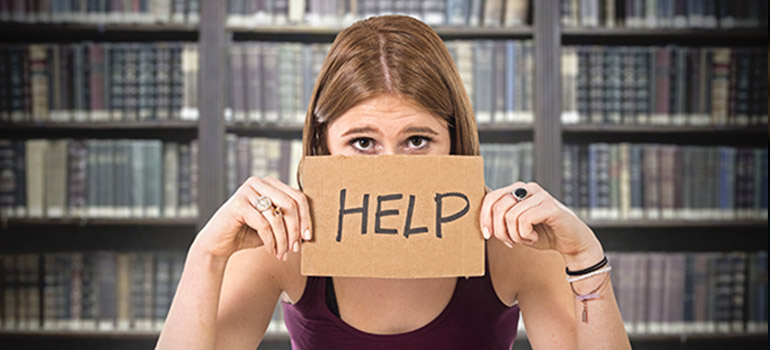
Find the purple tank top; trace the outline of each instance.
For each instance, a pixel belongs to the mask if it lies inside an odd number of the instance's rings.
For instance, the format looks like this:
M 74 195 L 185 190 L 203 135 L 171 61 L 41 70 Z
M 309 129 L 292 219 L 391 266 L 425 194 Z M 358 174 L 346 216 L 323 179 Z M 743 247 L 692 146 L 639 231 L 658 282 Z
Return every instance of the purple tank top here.
M 401 334 L 381 335 L 364 332 L 349 325 L 333 314 L 325 303 L 326 277 L 308 277 L 303 295 L 296 304 L 282 302 L 285 320 L 291 339 L 292 350 L 333 349 L 337 350 L 356 349 L 397 349 L 401 350 L 424 349 L 511 349 L 516 336 L 519 317 L 518 303 L 510 308 L 501 302 L 494 291 L 488 272 L 485 276 L 469 278 L 459 277 L 453 295 L 444 310 L 433 320 L 421 328 Z M 489 263 L 485 261 L 487 272 Z

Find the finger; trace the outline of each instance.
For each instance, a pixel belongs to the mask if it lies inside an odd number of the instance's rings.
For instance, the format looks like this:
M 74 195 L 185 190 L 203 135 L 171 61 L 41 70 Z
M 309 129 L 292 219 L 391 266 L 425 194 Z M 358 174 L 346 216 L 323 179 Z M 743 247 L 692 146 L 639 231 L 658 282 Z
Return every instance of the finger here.
M 281 189 L 294 200 L 299 210 L 299 225 L 303 239 L 308 240 L 312 239 L 312 225 L 309 206 L 307 199 L 304 193 L 287 185 L 286 184 L 271 177 L 268 177 L 264 179 L 277 188 Z
M 274 213 L 272 209 L 269 209 L 262 212 L 261 213 L 269 222 L 273 231 L 276 244 L 276 257 L 280 260 L 285 260 L 285 255 L 288 250 L 288 236 L 283 217 L 283 215 Z
M 270 189 L 274 189 L 284 196 L 289 203 L 288 209 L 279 204 L 277 205 L 283 209 L 284 209 L 283 214 L 284 222 L 287 228 L 287 247 L 288 251 L 299 252 L 300 228 L 301 227 L 300 210 L 298 204 L 292 196 L 291 191 L 286 192 L 292 188 L 286 185 L 284 189 L 275 185 L 284 185 L 281 181 L 271 177 L 266 177 L 262 179 Z
M 284 253 L 290 249 L 289 243 L 293 242 L 290 237 L 299 237 L 299 217 L 297 205 L 292 198 L 266 181 L 255 177 L 251 177 L 245 183 L 260 195 L 264 195 L 269 197 L 274 205 L 282 209 L 283 215 L 276 215 L 269 210 L 262 213 L 271 222 L 276 239 L 276 248 L 279 259 L 284 259 Z M 283 230 L 277 228 L 283 228 Z
M 514 242 L 532 243 L 531 236 L 529 236 L 529 231 L 520 231 L 521 214 L 541 204 L 545 198 L 544 192 L 539 192 L 517 203 L 506 215 L 506 220 L 508 232 Z
M 485 194 L 481 209 L 480 222 L 482 232 L 486 229 L 490 234 L 490 236 L 494 234 L 493 223 L 492 206 L 502 197 L 509 194 L 512 189 L 526 185 L 522 182 L 517 182 L 512 185 L 495 190 Z
M 555 206 L 549 203 L 548 199 L 544 199 L 541 203 L 526 210 L 519 215 L 518 220 L 518 229 L 520 234 L 524 239 L 528 239 L 533 243 L 538 241 L 540 238 L 535 230 L 535 225 L 541 224 L 554 214 Z
M 275 242 L 273 238 L 273 233 L 269 222 L 244 198 L 242 206 L 240 204 L 239 214 L 245 224 L 256 232 L 256 236 L 260 239 L 265 248 L 273 255 L 275 251 Z M 250 239 L 248 236 L 246 239 Z
M 506 196 L 502 196 L 492 207 L 492 217 L 494 237 L 500 240 L 511 248 L 514 243 L 506 232 L 505 225 L 505 215 L 516 203 L 515 199 L 512 196 L 508 195 Z

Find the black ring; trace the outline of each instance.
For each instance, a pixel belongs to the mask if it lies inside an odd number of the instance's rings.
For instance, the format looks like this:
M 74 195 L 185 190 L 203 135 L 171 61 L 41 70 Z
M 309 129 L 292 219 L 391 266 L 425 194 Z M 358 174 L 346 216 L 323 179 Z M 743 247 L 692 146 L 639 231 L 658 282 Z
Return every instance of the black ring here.
M 519 201 L 523 200 L 528 194 L 527 190 L 523 188 L 519 187 L 519 188 L 514 189 L 511 193 L 514 197 L 515 198 Z
M 594 265 L 584 269 L 576 271 L 571 271 L 567 268 L 565 268 L 566 274 L 570 276 L 577 276 L 586 274 L 597 270 L 607 265 L 608 264 L 608 260 L 606 256 L 604 256 L 604 258 L 599 262 Z

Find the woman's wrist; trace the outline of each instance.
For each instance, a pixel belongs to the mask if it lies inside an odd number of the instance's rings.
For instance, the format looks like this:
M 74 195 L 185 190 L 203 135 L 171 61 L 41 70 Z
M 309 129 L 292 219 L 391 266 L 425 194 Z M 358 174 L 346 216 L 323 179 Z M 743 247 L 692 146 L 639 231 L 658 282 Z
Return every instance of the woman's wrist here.
M 224 269 L 230 256 L 222 256 L 213 254 L 210 250 L 207 249 L 196 240 L 191 246 L 188 252 L 188 261 L 191 260 L 208 267 L 215 269 Z
M 571 271 L 576 271 L 584 269 L 594 265 L 602 260 L 605 256 L 604 250 L 598 240 L 595 240 L 595 242 L 584 249 L 574 254 L 564 254 L 562 255 L 567 268 Z

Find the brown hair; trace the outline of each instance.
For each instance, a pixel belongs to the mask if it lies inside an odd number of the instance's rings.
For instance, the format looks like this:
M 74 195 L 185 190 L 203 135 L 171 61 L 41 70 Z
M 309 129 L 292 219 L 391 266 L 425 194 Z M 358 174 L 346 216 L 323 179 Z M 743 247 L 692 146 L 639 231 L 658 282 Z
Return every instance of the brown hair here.
M 441 38 L 426 24 L 409 16 L 388 15 L 369 18 L 355 22 L 337 35 L 323 64 L 310 99 L 303 131 L 303 156 L 329 155 L 326 140 L 326 132 L 330 123 L 349 109 L 362 102 L 382 94 L 394 94 L 408 99 L 447 122 L 451 139 L 450 154 L 463 155 L 479 155 L 479 143 L 475 119 L 470 101 L 452 57 Z

